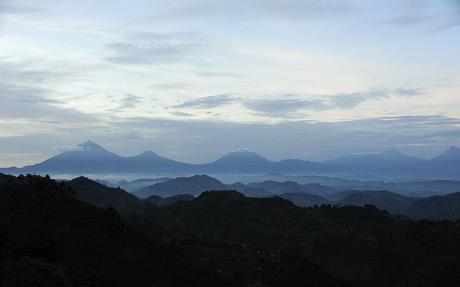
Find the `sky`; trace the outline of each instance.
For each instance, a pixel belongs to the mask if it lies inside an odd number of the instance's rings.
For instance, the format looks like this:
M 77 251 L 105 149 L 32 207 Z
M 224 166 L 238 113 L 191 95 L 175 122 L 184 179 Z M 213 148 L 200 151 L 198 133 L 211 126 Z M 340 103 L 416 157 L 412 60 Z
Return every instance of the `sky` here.
M 20 166 L 38 162 L 90 139 L 121 155 L 132 155 L 151 150 L 173 159 L 196 163 L 208 162 L 233 150 L 249 149 L 273 160 L 292 158 L 323 160 L 345 154 L 377 152 L 394 147 L 410 155 L 430 158 L 460 141 L 460 0 L 377 0 L 373 1 L 307 0 L 224 0 L 140 1 L 0 0 L 0 166 Z

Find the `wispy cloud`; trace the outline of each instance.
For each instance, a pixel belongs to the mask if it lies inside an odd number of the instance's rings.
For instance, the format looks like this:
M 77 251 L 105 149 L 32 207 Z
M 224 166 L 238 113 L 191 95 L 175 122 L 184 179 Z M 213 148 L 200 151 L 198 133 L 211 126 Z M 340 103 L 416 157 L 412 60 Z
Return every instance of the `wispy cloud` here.
M 230 103 L 235 101 L 236 99 L 237 98 L 231 95 L 217 95 L 215 96 L 211 96 L 198 98 L 186 101 L 180 104 L 175 106 L 177 108 L 188 108 L 209 109 L 219 107 Z
M 183 63 L 192 61 L 190 55 L 203 46 L 196 34 L 176 32 L 174 33 L 141 33 L 135 32 L 122 37 L 122 41 L 118 42 L 114 42 L 106 44 L 109 55 L 104 59 L 115 64 L 130 65 L 152 65 L 176 63 Z
M 405 8 L 397 15 L 386 21 L 386 24 L 402 27 L 410 27 L 422 25 L 426 25 L 431 31 L 439 31 L 454 27 L 455 26 L 460 25 L 460 2 L 457 0 L 443 0 L 439 1 L 409 1 L 405 2 Z M 441 4 L 439 5 L 433 5 L 433 3 Z
M 38 8 L 30 5 L 25 5 L 19 4 L 19 5 L 13 2 L 14 1 L 1 0 L 0 3 L 0 15 L 5 14 L 17 14 L 29 12 L 37 12 L 42 10 Z
M 398 88 L 400 89 L 388 90 L 384 90 L 376 89 L 363 92 L 348 93 L 332 95 L 310 95 L 288 94 L 269 99 L 246 100 L 242 102 L 245 107 L 249 109 L 266 115 L 278 117 L 279 116 L 289 117 L 289 113 L 293 113 L 301 111 L 319 111 L 335 109 L 351 109 L 364 102 L 370 100 L 378 100 L 393 97 L 411 97 L 423 94 L 423 91 L 416 89 Z
M 76 124 L 94 121 L 95 116 L 72 109 L 61 107 L 62 102 L 58 98 L 50 96 L 53 92 L 47 88 L 43 87 L 41 84 L 48 81 L 52 82 L 58 79 L 68 79 L 69 74 L 65 74 L 60 75 L 51 71 L 41 70 L 30 68 L 31 64 L 14 62 L 3 60 L 0 63 L 0 73 L 2 76 L 0 79 L 0 119 L 29 120 L 39 121 L 50 123 L 59 123 Z
M 122 109 L 133 108 L 139 104 L 142 103 L 142 98 L 138 96 L 132 94 L 128 94 L 121 100 L 120 107 Z

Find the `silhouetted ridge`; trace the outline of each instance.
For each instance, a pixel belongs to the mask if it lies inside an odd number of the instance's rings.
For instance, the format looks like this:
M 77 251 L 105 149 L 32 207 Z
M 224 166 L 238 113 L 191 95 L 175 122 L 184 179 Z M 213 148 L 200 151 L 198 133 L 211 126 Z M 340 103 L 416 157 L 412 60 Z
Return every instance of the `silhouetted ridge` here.
M 325 205 L 312 208 L 302 208 L 278 196 L 267 198 L 247 198 L 237 191 L 228 190 L 203 192 L 198 198 L 155 208 L 146 202 L 140 202 L 153 209 L 145 209 L 132 216 L 120 216 L 116 208 L 110 207 L 103 209 L 81 201 L 76 197 L 86 194 L 98 200 L 113 198 L 128 203 L 133 199 L 126 192 L 111 188 L 81 177 L 67 183 L 36 176 L 4 177 L 0 175 L 0 271 L 3 286 L 31 286 L 22 280 L 33 280 L 33 286 L 189 286 L 196 287 L 219 286 L 252 287 L 256 286 L 279 287 L 283 286 L 302 287 L 307 283 L 313 286 L 381 286 L 458 286 L 460 282 L 460 222 L 396 219 L 373 205 L 366 204 L 362 207 Z M 460 198 L 459 193 L 441 197 L 431 197 L 426 203 L 427 207 L 439 200 L 447 204 L 433 211 L 450 210 L 450 204 Z M 385 198 L 392 195 L 385 192 L 377 193 Z
M 412 179 L 416 178 L 437 179 L 460 179 L 460 170 L 452 167 L 460 161 L 460 149 L 454 146 L 439 156 L 431 160 L 427 160 L 406 155 L 395 149 L 390 149 L 383 152 L 342 156 L 335 159 L 321 162 L 312 162 L 296 159 L 288 159 L 277 162 L 269 160 L 256 153 L 244 150 L 230 153 L 210 163 L 198 164 L 190 164 L 169 159 L 161 156 L 151 151 L 147 151 L 138 155 L 125 157 L 112 153 L 93 142 L 88 141 L 78 145 L 75 149 L 63 152 L 40 163 L 22 168 L 0 168 L 0 172 L 17 174 L 21 173 L 58 174 L 105 174 L 150 173 L 179 173 L 183 174 L 204 173 L 220 174 L 224 173 L 239 174 L 264 174 L 268 173 L 299 174 L 306 173 L 319 175 L 340 176 L 347 176 L 364 175 L 370 177 Z
M 455 146 L 451 146 L 450 148 L 437 157 L 434 158 L 433 161 L 446 161 L 444 162 L 456 161 L 460 162 L 460 148 L 459 148 Z
M 214 170 L 216 172 L 238 172 L 271 170 L 275 165 L 275 163 L 268 160 L 257 153 L 244 150 L 229 153 L 220 158 L 213 162 L 205 165 L 206 168 L 207 166 L 210 170 Z
M 141 212 L 146 208 L 150 208 L 146 204 L 133 195 L 121 189 L 108 187 L 85 177 L 78 177 L 66 183 L 75 191 L 76 198 L 103 208 L 112 207 L 116 209 L 125 217 L 134 213 Z
M 80 147 L 82 151 L 99 152 L 109 152 L 103 148 L 99 145 L 95 143 L 90 140 L 87 141 L 82 143 L 77 146 Z
M 231 283 L 231 279 L 219 273 L 216 268 L 181 254 L 176 245 L 156 242 L 133 230 L 131 226 L 122 221 L 116 211 L 112 208 L 104 210 L 75 199 L 66 184 L 35 176 L 27 176 L 18 178 L 0 186 L 0 286 L 131 286 L 135 287 L 158 286 L 236 286 L 241 283 Z M 77 183 L 85 179 L 79 178 Z
M 216 179 L 205 175 L 197 175 L 190 177 L 180 177 L 176 178 L 163 182 L 157 183 L 153 185 L 145 187 L 140 189 L 133 194 L 141 198 L 145 198 L 152 195 L 156 195 L 164 197 L 181 194 L 190 194 L 196 196 L 205 191 L 210 190 L 222 190 L 226 189 L 226 185 L 225 185 Z
M 149 196 L 148 198 L 144 199 L 145 201 L 152 204 L 156 206 L 163 206 L 173 204 L 178 202 L 189 201 L 190 201 L 196 198 L 192 195 L 186 194 L 178 194 L 180 195 L 176 195 L 168 197 L 163 198 L 163 197 L 155 195 Z

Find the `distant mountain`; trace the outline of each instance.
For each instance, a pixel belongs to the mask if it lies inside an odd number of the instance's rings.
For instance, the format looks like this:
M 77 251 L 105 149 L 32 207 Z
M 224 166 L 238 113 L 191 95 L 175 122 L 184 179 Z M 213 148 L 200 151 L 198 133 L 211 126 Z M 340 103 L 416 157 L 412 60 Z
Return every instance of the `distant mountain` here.
M 391 192 L 390 191 L 348 191 L 335 194 L 328 197 L 331 202 L 336 203 L 342 206 L 363 206 L 370 204 L 387 211 L 394 215 L 403 215 L 415 219 L 457 220 L 460 220 L 460 192 L 449 194 L 442 196 L 433 196 L 422 198 L 417 198 L 405 196 Z
M 165 197 L 181 194 L 190 194 L 196 196 L 205 191 L 216 190 L 235 190 L 249 197 L 270 197 L 285 193 L 306 193 L 319 195 L 324 194 L 338 193 L 337 189 L 317 184 L 309 184 L 301 185 L 295 182 L 289 181 L 285 182 L 267 181 L 251 183 L 245 185 L 241 183 L 229 184 L 225 184 L 212 177 L 204 175 L 197 175 L 189 177 L 180 177 L 158 183 L 138 189 L 134 193 L 137 197 L 144 198 L 153 195 Z
M 170 171 L 185 170 L 191 167 L 191 165 L 184 163 L 168 159 L 161 156 L 151 151 L 147 151 L 143 153 L 136 156 L 130 157 L 125 158 L 124 166 L 131 172 L 159 171 L 161 172 Z
M 91 141 L 87 141 L 78 145 L 75 149 L 67 151 L 52 157 L 40 163 L 19 169 L 23 173 L 62 173 L 79 174 L 102 173 L 127 173 L 150 172 L 175 172 L 181 170 L 185 170 L 192 165 L 171 160 L 160 156 L 151 151 L 147 151 L 138 155 L 130 157 L 123 157 L 109 151 Z
M 264 181 L 260 182 L 250 183 L 246 185 L 246 189 L 242 189 L 246 195 L 247 189 L 258 189 L 263 190 L 270 194 L 275 195 L 286 193 L 303 193 L 315 195 L 320 195 L 336 193 L 340 190 L 334 188 L 314 183 L 306 184 L 301 185 L 301 184 L 291 181 L 282 182 L 270 181 Z
M 118 170 L 121 166 L 123 158 L 115 154 L 90 141 L 87 141 L 77 146 L 74 150 L 66 151 L 42 162 L 38 164 L 24 167 L 23 170 L 29 173 L 40 172 L 63 172 L 61 173 L 79 171 L 83 173 L 99 171 L 97 172 L 103 172 L 109 168 L 112 170 Z
M 264 174 L 297 174 L 324 175 L 338 177 L 350 177 L 363 179 L 417 179 L 421 178 L 430 179 L 460 179 L 460 169 L 454 167 L 460 162 L 460 148 L 452 147 L 441 155 L 431 160 L 408 156 L 394 149 L 387 150 L 381 153 L 373 153 L 357 155 L 349 155 L 322 162 L 313 162 L 296 159 L 288 159 L 277 162 L 271 161 L 256 153 L 244 150 L 229 153 L 213 162 L 201 164 L 190 164 L 169 159 L 161 156 L 151 151 L 147 151 L 135 156 L 128 157 L 120 156 L 107 150 L 93 142 L 88 141 L 79 145 L 75 148 L 52 157 L 40 163 L 20 168 L 1 168 L 0 172 L 15 174 L 31 174 L 35 173 L 60 175 L 131 174 L 165 173 L 170 174 L 243 174 L 247 175 Z M 136 189 L 129 187 L 130 190 Z
M 357 168 L 387 168 L 391 167 L 395 168 L 395 165 L 402 166 L 411 166 L 415 164 L 421 164 L 427 161 L 419 158 L 413 157 L 408 156 L 395 149 L 390 149 L 380 153 L 373 153 L 343 156 L 335 159 L 324 162 L 329 165 L 346 166 Z
M 176 178 L 163 182 L 142 188 L 133 193 L 140 198 L 146 198 L 150 196 L 155 195 L 163 197 L 167 197 L 175 195 L 186 194 L 190 194 L 196 196 L 200 194 L 205 191 L 214 190 L 226 190 L 227 186 L 216 179 L 205 175 L 196 175 L 191 177 L 180 177 Z
M 292 202 L 296 205 L 301 207 L 305 207 L 320 206 L 324 204 L 330 204 L 331 202 L 321 196 L 303 193 L 286 193 L 279 195 L 279 196 Z
M 115 188 L 109 187 L 84 177 L 79 177 L 65 183 L 75 191 L 76 197 L 81 200 L 95 205 L 102 208 L 112 207 L 118 210 L 123 217 L 132 216 L 133 214 L 145 212 L 146 209 L 151 209 L 152 207 L 133 195 L 119 188 Z
M 270 170 L 274 168 L 275 162 L 270 161 L 260 155 L 256 153 L 244 150 L 233 152 L 227 154 L 213 162 L 206 164 L 201 167 L 207 170 L 211 170 L 215 172 L 262 172 Z
M 288 181 L 288 182 L 265 181 L 264 182 L 252 183 L 247 184 L 247 188 L 255 188 L 262 189 L 268 192 L 273 195 L 285 193 L 305 193 L 309 191 L 306 188 L 299 184 L 295 182 Z
M 460 148 L 456 147 L 457 146 L 453 146 L 448 149 L 448 150 L 444 152 L 440 155 L 432 159 L 431 161 L 436 162 L 445 162 L 443 163 L 450 162 L 460 162 Z
M 364 206 L 367 204 L 371 204 L 381 209 L 387 210 L 389 212 L 393 214 L 406 214 L 408 209 L 412 206 L 412 204 L 416 199 L 407 197 L 394 193 L 387 191 L 364 191 L 360 192 L 352 191 L 348 195 L 339 201 L 337 202 L 342 205 Z

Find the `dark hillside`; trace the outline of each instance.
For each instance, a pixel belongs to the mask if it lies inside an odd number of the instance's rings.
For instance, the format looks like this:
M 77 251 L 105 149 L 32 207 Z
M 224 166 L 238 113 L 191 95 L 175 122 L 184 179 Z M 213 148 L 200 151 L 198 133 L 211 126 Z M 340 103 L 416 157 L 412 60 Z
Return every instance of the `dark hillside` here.
M 19 178 L 7 177 L 0 186 L 0 252 L 2 256 L 3 280 L 11 286 L 31 286 L 22 281 L 42 283 L 33 286 L 117 286 L 303 286 L 441 286 L 458 286 L 460 281 L 460 222 L 444 221 L 416 221 L 397 219 L 372 205 L 344 206 L 323 205 L 319 207 L 302 208 L 280 197 L 268 198 L 249 198 L 235 191 L 209 191 L 192 200 L 175 202 L 161 207 L 154 206 L 118 189 L 109 188 L 84 178 L 78 178 L 68 185 L 45 178 L 28 176 Z M 90 203 L 79 201 L 78 196 Z
M 301 258 L 356 286 L 418 286 L 419 282 L 444 282 L 443 286 L 455 286 L 455 282 L 460 282 L 458 277 L 445 275 L 440 266 L 460 273 L 460 245 L 453 242 L 460 239 L 460 226 L 456 223 L 432 223 L 427 225 L 422 222 L 399 222 L 391 218 L 387 212 L 383 212 L 370 205 L 362 207 L 346 206 L 348 207 L 324 206 L 317 208 L 301 208 L 282 198 L 246 198 L 242 194 L 232 191 L 206 192 L 191 202 L 183 202 L 162 208 L 165 218 L 175 218 L 170 227 L 181 232 L 178 238 L 192 238 L 230 245 L 247 246 L 243 249 L 254 249 L 277 258 L 287 257 Z M 208 256 L 219 262 L 222 251 L 208 250 Z M 435 260 L 421 259 L 423 255 L 434 256 L 433 245 L 441 248 Z M 184 241 L 185 249 L 193 251 L 197 248 L 196 243 L 189 245 Z M 440 233 L 433 233 L 437 229 L 445 231 Z
M 211 268 L 184 258 L 177 249 L 148 240 L 131 229 L 129 225 L 123 222 L 113 209 L 103 210 L 75 199 L 67 186 L 47 179 L 33 176 L 20 177 L 0 186 L 1 249 L 2 259 L 1 286 L 208 286 L 227 285 L 228 280 Z

